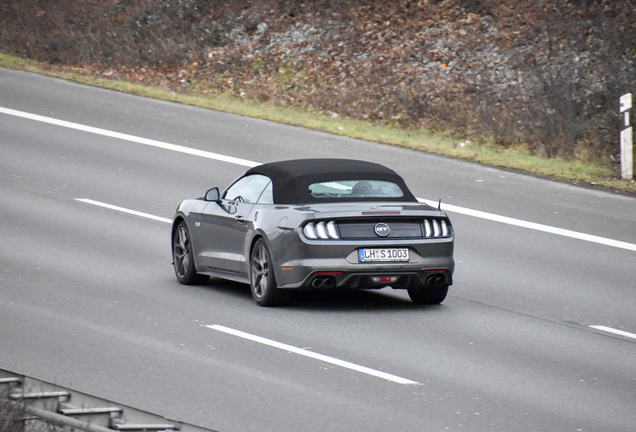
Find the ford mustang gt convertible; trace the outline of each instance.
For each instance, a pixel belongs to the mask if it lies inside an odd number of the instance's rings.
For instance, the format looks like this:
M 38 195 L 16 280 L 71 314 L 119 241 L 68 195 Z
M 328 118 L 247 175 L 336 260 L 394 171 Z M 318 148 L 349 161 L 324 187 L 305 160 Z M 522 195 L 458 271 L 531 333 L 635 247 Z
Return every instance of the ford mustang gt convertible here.
M 412 301 L 419 304 L 440 304 L 446 297 L 454 269 L 454 231 L 448 216 L 439 209 L 419 202 L 408 189 L 403 179 L 394 171 L 381 165 L 363 161 L 339 159 L 302 159 L 262 164 L 250 169 L 222 192 L 216 187 L 207 191 L 204 197 L 184 200 L 177 208 L 172 227 L 172 250 L 175 273 L 179 282 L 188 285 L 202 283 L 211 276 L 250 284 L 253 298 L 260 306 L 273 306 L 287 301 L 292 291 L 297 289 L 382 288 L 406 289 Z

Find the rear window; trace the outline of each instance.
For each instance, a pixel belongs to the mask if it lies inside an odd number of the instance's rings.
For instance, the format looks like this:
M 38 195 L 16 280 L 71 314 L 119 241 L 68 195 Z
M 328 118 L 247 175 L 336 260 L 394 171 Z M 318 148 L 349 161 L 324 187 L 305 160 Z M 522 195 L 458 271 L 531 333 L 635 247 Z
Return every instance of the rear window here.
M 403 192 L 399 186 L 391 182 L 375 180 L 344 180 L 340 181 L 330 181 L 314 183 L 308 187 L 312 197 L 320 199 L 321 198 L 362 198 L 366 197 L 375 198 L 398 198 L 404 196 Z

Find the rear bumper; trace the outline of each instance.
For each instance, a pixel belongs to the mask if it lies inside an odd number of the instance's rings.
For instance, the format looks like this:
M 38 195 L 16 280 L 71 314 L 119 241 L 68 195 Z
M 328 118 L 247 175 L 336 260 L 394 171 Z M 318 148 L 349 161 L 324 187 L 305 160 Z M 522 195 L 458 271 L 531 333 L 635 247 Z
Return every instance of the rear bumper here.
M 388 286 L 398 289 L 404 289 L 417 286 L 426 287 L 433 287 L 453 284 L 452 278 L 454 263 L 452 258 L 441 260 L 435 265 L 420 266 L 404 265 L 385 266 L 375 265 L 363 265 L 339 267 L 284 267 L 280 272 L 283 276 L 279 282 L 278 287 L 282 289 L 359 288 L 382 288 Z
M 410 287 L 429 287 L 431 288 L 452 285 L 452 276 L 449 270 L 444 270 L 440 269 L 415 272 L 385 272 L 363 273 L 350 273 L 316 272 L 308 276 L 299 288 L 309 289 L 350 288 L 364 288 L 368 289 L 381 288 L 389 286 L 395 289 L 406 289 Z

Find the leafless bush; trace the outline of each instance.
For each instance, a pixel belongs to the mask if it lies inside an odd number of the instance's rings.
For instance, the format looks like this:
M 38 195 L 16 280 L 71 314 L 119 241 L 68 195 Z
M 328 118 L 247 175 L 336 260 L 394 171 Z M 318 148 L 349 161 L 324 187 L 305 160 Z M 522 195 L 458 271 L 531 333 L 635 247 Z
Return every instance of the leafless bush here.
M 548 156 L 572 156 L 580 146 L 585 146 L 597 159 L 616 151 L 617 103 L 619 96 L 633 88 L 634 66 L 634 28 L 628 23 L 633 21 L 633 6 L 626 3 L 620 6 L 613 2 L 575 2 L 555 1 L 546 4 L 544 11 L 541 47 L 528 55 L 522 69 L 527 80 L 524 90 L 527 103 L 520 115 L 521 120 L 527 131 L 527 138 L 539 152 Z
M 0 432 L 26 432 L 24 426 L 24 418 L 25 414 L 24 411 L 10 401 L 8 397 L 8 393 L 6 391 L 0 393 Z

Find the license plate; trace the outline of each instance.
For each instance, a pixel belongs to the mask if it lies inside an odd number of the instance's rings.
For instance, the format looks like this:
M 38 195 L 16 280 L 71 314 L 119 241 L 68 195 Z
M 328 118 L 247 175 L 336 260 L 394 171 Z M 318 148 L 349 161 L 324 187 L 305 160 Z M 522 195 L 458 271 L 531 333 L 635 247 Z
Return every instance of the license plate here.
M 384 262 L 405 261 L 409 261 L 409 250 L 406 248 L 382 248 L 378 249 L 359 249 L 359 262 Z

